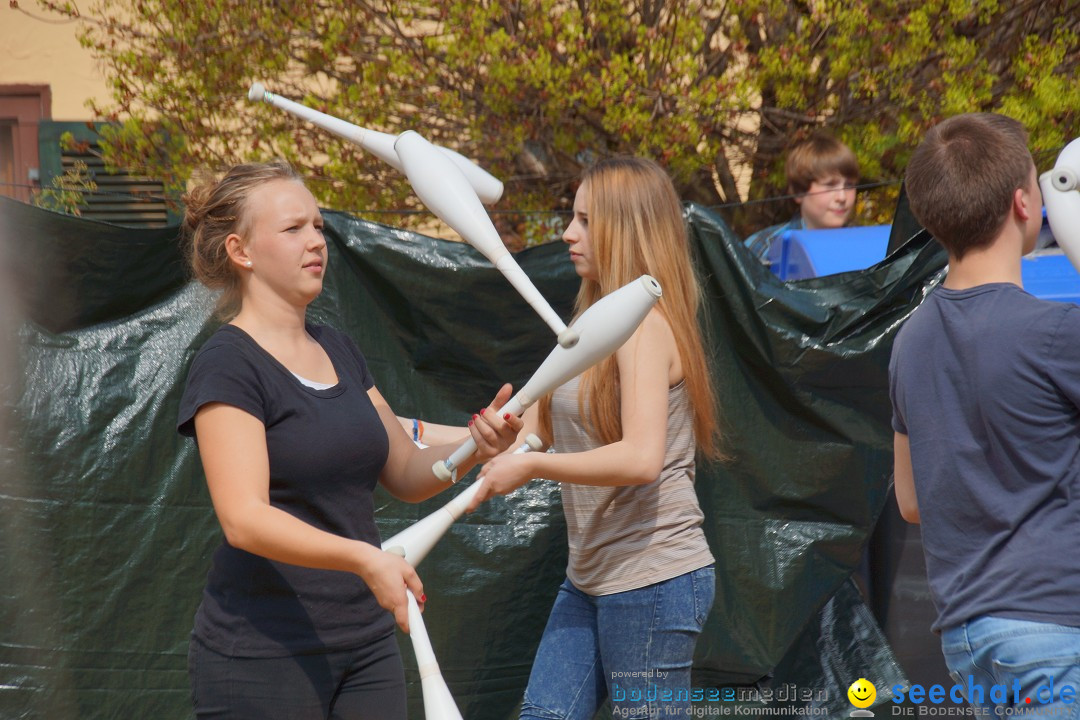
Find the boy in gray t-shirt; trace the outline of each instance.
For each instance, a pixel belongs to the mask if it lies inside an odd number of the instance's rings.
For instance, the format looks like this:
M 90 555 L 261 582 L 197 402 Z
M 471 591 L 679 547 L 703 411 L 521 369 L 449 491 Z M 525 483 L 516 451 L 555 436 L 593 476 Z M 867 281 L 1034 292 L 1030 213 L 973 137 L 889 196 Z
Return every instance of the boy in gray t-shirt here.
M 1033 249 L 1041 224 L 1041 197 L 1025 131 L 1018 122 L 997 114 L 970 114 L 953 117 L 932 128 L 911 158 L 905 179 L 913 214 L 949 252 L 948 278 L 916 310 L 897 336 L 890 366 L 895 458 L 895 489 L 902 516 L 921 525 L 930 586 L 938 612 L 933 629 L 941 634 L 946 664 L 970 704 L 981 707 L 1016 707 L 1028 712 L 1075 715 L 1080 704 L 1080 561 L 1075 553 L 1080 545 L 1080 306 L 1038 300 L 1022 290 L 1020 257 Z

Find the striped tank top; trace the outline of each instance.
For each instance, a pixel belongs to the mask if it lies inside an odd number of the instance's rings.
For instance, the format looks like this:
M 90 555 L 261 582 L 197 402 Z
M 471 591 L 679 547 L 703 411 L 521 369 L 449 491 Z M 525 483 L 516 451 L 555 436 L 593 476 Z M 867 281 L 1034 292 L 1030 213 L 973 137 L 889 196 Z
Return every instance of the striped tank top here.
M 663 469 L 656 481 L 643 485 L 611 487 L 561 483 L 562 500 L 568 528 L 569 558 L 567 576 L 576 587 L 589 595 L 604 595 L 636 589 L 700 569 L 714 562 L 701 528 L 703 517 L 693 485 L 695 474 L 695 443 L 692 411 L 684 382 L 669 390 L 665 459 Z M 601 445 L 586 433 L 579 411 L 578 392 L 580 378 L 574 378 L 553 393 L 551 409 L 554 449 L 562 453 L 587 451 Z

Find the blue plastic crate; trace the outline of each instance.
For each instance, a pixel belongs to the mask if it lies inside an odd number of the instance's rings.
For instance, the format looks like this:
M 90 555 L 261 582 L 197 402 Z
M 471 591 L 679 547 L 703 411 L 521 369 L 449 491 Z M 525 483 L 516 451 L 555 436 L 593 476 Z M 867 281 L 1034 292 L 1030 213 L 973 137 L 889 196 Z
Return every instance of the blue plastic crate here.
M 774 273 L 784 280 L 795 280 L 869 268 L 884 259 L 888 243 L 891 225 L 843 228 L 831 230 L 787 230 L 771 246 L 768 259 Z M 1053 242 L 1052 236 L 1040 237 L 1039 246 L 1051 245 L 1022 260 L 1022 279 L 1025 289 L 1034 296 L 1049 300 L 1080 303 L 1080 274 Z M 1048 225 L 1044 224 L 1044 233 L 1049 233 Z
M 788 230 L 783 232 L 771 246 L 768 258 L 771 268 L 781 279 L 790 280 L 814 277 L 867 268 L 883 260 L 885 256 L 891 229 L 891 225 L 881 225 L 822 230 Z
M 1022 280 L 1025 290 L 1035 296 L 1043 299 L 1066 302 L 1080 303 L 1080 275 L 1065 255 L 1059 250 L 1049 250 L 1024 258 L 1022 262 Z

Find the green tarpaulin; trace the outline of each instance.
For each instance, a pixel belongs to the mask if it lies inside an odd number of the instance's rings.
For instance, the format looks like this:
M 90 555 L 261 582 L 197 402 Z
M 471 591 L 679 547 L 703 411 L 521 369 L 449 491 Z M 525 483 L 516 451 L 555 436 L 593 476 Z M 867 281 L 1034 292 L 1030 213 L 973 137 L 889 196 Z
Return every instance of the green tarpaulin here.
M 0 198 L 5 336 L 0 463 L 0 718 L 188 718 L 191 714 L 186 672 L 186 644 L 212 550 L 221 539 L 193 443 L 175 434 L 176 410 L 189 360 L 214 329 L 211 295 L 186 279 L 175 230 L 132 230 L 58 215 Z M 695 661 L 694 687 L 749 686 L 764 699 L 795 687 L 826 713 L 847 716 L 846 687 L 858 677 L 877 678 L 880 701 L 903 674 L 850 579 L 885 500 L 892 465 L 886 366 L 893 336 L 945 262 L 939 250 L 924 242 L 910 242 L 883 263 L 865 271 L 785 285 L 754 260 L 715 214 L 693 205 L 687 209 L 696 261 L 706 288 L 705 319 L 732 462 L 699 468 L 697 483 L 718 575 L 718 597 Z M 474 249 L 329 212 L 325 214 L 331 256 L 326 288 L 311 310 L 313 319 L 346 330 L 365 353 L 381 391 L 399 414 L 460 424 L 506 380 L 520 387 L 555 344 L 552 334 L 496 271 Z M 556 485 L 538 481 L 508 498 L 493 501 L 452 529 L 420 568 L 429 600 L 425 619 L 445 677 L 466 719 L 514 718 L 537 643 L 566 562 L 565 528 Z M 561 315 L 568 319 L 577 280 L 563 246 L 557 244 L 524 251 L 517 260 Z M 449 495 L 411 506 L 381 494 L 377 499 L 378 523 L 385 537 L 437 508 Z M 402 638 L 414 717 L 423 717 L 418 677 L 408 639 Z

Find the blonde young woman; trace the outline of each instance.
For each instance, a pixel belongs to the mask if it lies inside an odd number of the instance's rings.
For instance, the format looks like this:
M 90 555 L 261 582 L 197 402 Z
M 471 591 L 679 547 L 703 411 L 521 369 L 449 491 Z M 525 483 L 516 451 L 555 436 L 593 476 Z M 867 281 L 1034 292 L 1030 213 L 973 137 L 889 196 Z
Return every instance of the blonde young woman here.
M 195 276 L 209 287 L 222 290 L 221 309 L 229 321 L 206 342 L 192 363 L 178 418 L 179 432 L 196 438 L 213 505 L 225 536 L 213 559 L 190 643 L 189 666 L 197 718 L 405 718 L 405 683 L 394 632 L 395 621 L 407 632 L 406 587 L 423 603 L 425 590 L 416 573 L 401 557 L 383 552 L 374 519 L 373 491 L 377 482 L 399 499 L 417 503 L 447 487 L 432 476 L 431 463 L 448 456 L 454 446 L 417 449 L 375 385 L 363 355 L 342 332 L 306 322 L 307 307 L 322 290 L 328 259 L 322 217 L 314 199 L 290 166 L 277 162 L 235 166 L 218 182 L 199 187 L 187 196 L 185 224 L 191 239 L 191 260 Z M 484 408 L 468 425 L 483 460 L 511 447 L 522 422 Z M 504 386 L 492 405 L 500 408 L 509 397 L 510 386 Z
M 492 495 L 509 493 L 536 477 L 561 482 L 570 552 L 566 581 L 560 587 L 532 669 L 522 708 L 522 718 L 589 718 L 609 696 L 619 717 L 660 717 L 689 709 L 690 672 L 695 644 L 714 599 L 713 558 L 700 527 L 703 518 L 694 489 L 695 453 L 719 458 L 714 400 L 698 325 L 699 290 L 692 269 L 681 205 L 668 175 L 654 162 L 636 158 L 616 158 L 600 162 L 584 173 L 574 204 L 574 216 L 564 235 L 577 274 L 582 278 L 576 309 L 579 314 L 603 296 L 644 273 L 654 276 L 662 285 L 663 297 L 628 342 L 611 358 L 555 391 L 550 398 L 527 411 L 524 430 L 537 432 L 558 451 L 552 454 L 499 455 L 482 469 L 486 486 L 476 503 Z

